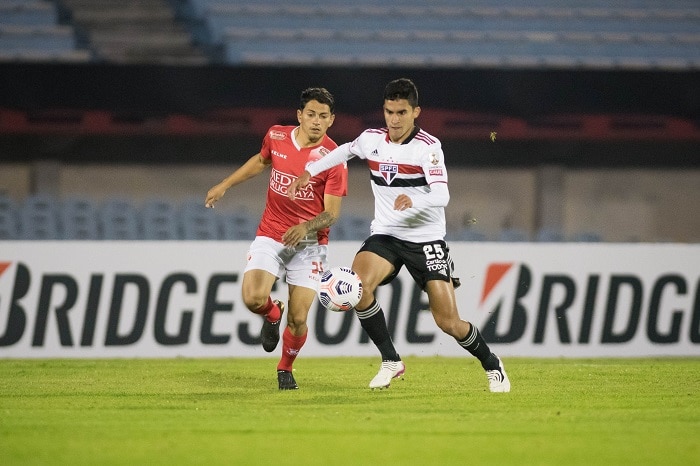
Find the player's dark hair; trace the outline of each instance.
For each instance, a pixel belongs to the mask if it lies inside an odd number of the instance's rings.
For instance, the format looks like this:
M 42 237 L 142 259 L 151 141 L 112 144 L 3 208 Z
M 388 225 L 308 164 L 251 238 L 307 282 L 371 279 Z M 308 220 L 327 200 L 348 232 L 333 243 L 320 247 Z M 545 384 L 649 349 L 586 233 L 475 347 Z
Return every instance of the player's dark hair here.
M 411 107 L 418 107 L 418 93 L 417 88 L 411 80 L 407 78 L 401 78 L 389 82 L 386 87 L 384 93 L 384 100 L 395 100 L 404 99 L 408 101 Z
M 333 95 L 329 91 L 324 88 L 316 87 L 313 88 L 308 88 L 302 91 L 300 101 L 299 110 L 303 110 L 308 102 L 312 100 L 315 100 L 322 104 L 329 105 L 330 113 L 334 115 L 335 104 Z

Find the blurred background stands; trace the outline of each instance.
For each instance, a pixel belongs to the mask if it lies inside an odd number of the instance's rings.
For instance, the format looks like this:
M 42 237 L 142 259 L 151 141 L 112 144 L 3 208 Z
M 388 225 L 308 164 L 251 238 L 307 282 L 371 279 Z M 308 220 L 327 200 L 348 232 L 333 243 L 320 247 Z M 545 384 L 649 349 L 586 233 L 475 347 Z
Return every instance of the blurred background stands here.
M 19 202 L 4 194 L 0 194 L 0 240 L 248 240 L 254 239 L 259 218 L 242 206 L 227 213 L 205 208 L 200 200 L 187 200 L 179 203 L 157 198 L 148 199 L 139 206 L 128 198 L 110 198 L 99 204 L 86 197 L 74 196 L 61 200 L 46 194 L 31 195 Z
M 87 50 L 78 47 L 74 26 L 67 24 L 60 24 L 59 19 L 58 7 L 55 3 L 41 0 L 3 0 L 0 4 L 0 62 L 7 61 L 50 62 L 86 62 L 91 60 L 92 56 Z
M 693 0 L 672 0 L 661 4 L 657 1 L 640 0 L 623 5 L 597 0 L 581 0 L 564 4 L 550 0 L 536 0 L 525 7 L 519 2 L 504 0 L 464 2 L 455 0 L 384 2 L 330 0 L 321 7 L 309 0 L 295 2 L 248 0 L 192 0 L 175 2 L 179 14 L 191 24 L 194 37 L 212 50 L 219 49 L 220 61 L 230 64 L 303 65 L 418 66 L 453 66 L 636 68 L 653 68 L 686 69 L 700 66 L 696 49 L 700 44 L 700 4 Z

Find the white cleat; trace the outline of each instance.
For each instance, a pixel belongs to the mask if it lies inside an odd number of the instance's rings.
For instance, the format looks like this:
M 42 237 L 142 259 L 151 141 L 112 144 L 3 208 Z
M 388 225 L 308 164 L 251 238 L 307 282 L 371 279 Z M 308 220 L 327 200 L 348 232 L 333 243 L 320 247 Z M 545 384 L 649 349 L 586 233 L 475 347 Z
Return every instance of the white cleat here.
M 369 386 L 372 389 L 378 388 L 381 389 L 389 387 L 392 379 L 400 377 L 405 373 L 405 366 L 403 361 L 383 361 L 381 364 L 380 369 L 376 376 L 370 381 Z
M 489 386 L 490 392 L 499 393 L 505 393 L 510 392 L 511 385 L 509 379 L 505 370 L 502 362 L 500 358 L 498 358 L 499 363 L 499 367 L 498 369 L 486 371 L 486 374 L 489 382 Z

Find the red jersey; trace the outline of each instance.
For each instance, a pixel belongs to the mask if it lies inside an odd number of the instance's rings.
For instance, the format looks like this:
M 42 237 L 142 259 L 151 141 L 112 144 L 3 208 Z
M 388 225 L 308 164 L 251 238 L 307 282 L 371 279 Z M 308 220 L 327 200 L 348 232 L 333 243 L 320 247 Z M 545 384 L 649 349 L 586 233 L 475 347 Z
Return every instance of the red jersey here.
M 307 164 L 319 159 L 338 146 L 326 134 L 317 146 L 305 148 L 299 147 L 294 137 L 295 126 L 282 126 L 276 125 L 269 129 L 264 139 L 260 153 L 263 158 L 271 161 L 271 171 L 267 193 L 266 205 L 256 235 L 270 238 L 282 243 L 282 236 L 290 227 L 314 218 L 324 210 L 324 194 L 343 196 L 347 195 L 347 181 L 348 175 L 346 162 L 311 178 L 310 183 L 296 195 L 296 201 L 291 201 L 287 196 L 288 185 L 304 172 Z M 316 232 L 319 244 L 327 244 L 329 227 Z

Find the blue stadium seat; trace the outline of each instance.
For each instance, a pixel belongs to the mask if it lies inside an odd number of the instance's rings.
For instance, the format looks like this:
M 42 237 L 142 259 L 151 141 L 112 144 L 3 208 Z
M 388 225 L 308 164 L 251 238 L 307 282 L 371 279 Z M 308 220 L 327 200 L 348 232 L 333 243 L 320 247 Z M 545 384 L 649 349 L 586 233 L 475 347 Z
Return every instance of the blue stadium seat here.
M 192 0 L 197 17 L 207 27 L 211 44 L 223 47 L 225 60 L 230 63 L 292 63 L 310 66 L 317 64 L 368 65 L 411 65 L 416 66 L 482 64 L 537 67 L 545 66 L 662 67 L 695 67 L 698 61 L 697 51 L 699 5 L 691 0 L 672 0 L 660 8 L 654 1 L 639 0 L 631 7 L 603 1 L 591 0 L 564 5 L 551 0 L 538 0 L 525 7 L 512 0 L 465 2 L 456 0 L 384 2 L 380 5 L 368 0 L 348 3 L 333 1 L 325 7 L 322 28 L 309 28 L 308 17 L 314 6 L 311 0 L 291 3 L 279 1 Z M 410 50 L 406 51 L 405 42 L 411 42 Z
M 219 218 L 215 209 L 209 209 L 205 207 L 203 201 L 199 200 L 191 200 L 183 202 L 179 211 L 179 219 L 180 227 L 183 233 L 183 239 L 188 240 L 216 240 L 221 238 Z
M 505 242 L 522 242 L 529 241 L 529 235 L 525 230 L 517 228 L 505 228 L 500 231 L 498 237 L 498 241 Z
M 102 238 L 106 240 L 137 240 L 141 238 L 138 213 L 136 208 L 129 200 L 113 198 L 104 202 L 98 213 L 99 222 L 102 232 Z
M 145 202 L 141 210 L 143 226 L 144 239 L 149 240 L 177 240 L 181 238 L 178 226 L 177 211 L 175 206 L 167 200 L 159 199 L 152 199 Z
M 54 4 L 44 1 L 29 1 L 5 0 L 0 5 L 0 25 L 47 26 L 56 25 L 58 20 L 56 8 Z
M 366 217 L 358 215 L 344 215 L 342 214 L 335 224 L 330 227 L 330 238 L 333 240 L 363 240 L 370 236 L 370 228 L 372 220 Z
M 19 224 L 16 215 L 4 212 L 0 212 L 0 240 L 10 240 L 19 239 Z
M 72 197 L 64 200 L 61 204 L 59 212 L 60 221 L 62 228 L 62 238 L 70 240 L 96 240 L 100 238 L 98 227 L 98 220 L 96 208 L 94 204 L 90 199 L 76 197 Z
M 6 194 L 0 192 L 0 212 L 9 212 L 13 211 L 16 212 L 18 206 L 16 202 L 13 198 Z
M 572 237 L 572 241 L 577 242 L 598 242 L 602 241 L 602 237 L 599 233 L 588 231 L 579 232 L 575 233 Z
M 0 240 L 7 240 L 18 239 L 19 233 L 18 206 L 16 202 L 10 197 L 4 194 L 0 194 Z
M 12 52 L 17 53 L 30 51 L 41 52 L 47 54 L 62 52 L 68 52 L 75 49 L 75 39 L 73 31 L 70 27 L 60 26 L 6 26 L 0 25 L 0 46 L 5 54 Z
M 535 238 L 537 242 L 560 242 L 564 241 L 564 236 L 562 232 L 556 229 L 548 228 L 543 228 L 537 231 L 536 238 Z
M 451 241 L 487 241 L 488 239 L 487 235 L 483 232 L 473 228 L 465 227 L 458 230 L 453 233 L 448 234 L 447 239 Z
M 55 61 L 76 63 L 91 61 L 92 53 L 86 49 L 79 49 L 74 27 L 70 25 L 60 24 L 56 3 L 42 0 L 1 0 L 0 5 L 0 61 Z
M 59 208 L 57 202 L 53 197 L 46 195 L 38 194 L 27 197 L 22 204 L 19 211 L 20 217 L 20 239 L 33 240 L 54 240 L 62 238 L 59 230 L 58 215 Z
M 217 216 L 219 220 L 221 231 L 221 239 L 226 240 L 251 240 L 255 238 L 258 223 L 258 219 L 245 209 L 239 209 L 234 212 L 224 214 Z

